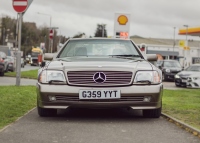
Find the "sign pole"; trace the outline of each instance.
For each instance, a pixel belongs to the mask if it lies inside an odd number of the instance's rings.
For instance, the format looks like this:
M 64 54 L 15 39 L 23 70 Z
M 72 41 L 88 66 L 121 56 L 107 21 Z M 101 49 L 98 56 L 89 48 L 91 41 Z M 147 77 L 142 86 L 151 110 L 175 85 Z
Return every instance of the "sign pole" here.
M 16 63 L 17 67 L 16 65 L 17 70 L 16 77 L 16 86 L 20 86 L 21 71 L 21 35 L 22 21 L 22 13 L 19 13 L 19 22 L 18 37 L 18 45 L 17 60 L 17 65 Z

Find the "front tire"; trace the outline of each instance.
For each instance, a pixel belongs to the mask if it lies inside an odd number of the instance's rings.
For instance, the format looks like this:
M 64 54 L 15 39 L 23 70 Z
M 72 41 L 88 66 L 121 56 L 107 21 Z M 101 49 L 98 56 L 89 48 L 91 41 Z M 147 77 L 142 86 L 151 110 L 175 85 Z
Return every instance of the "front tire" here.
M 176 87 L 181 87 L 181 86 L 175 83 Z
M 0 71 L 0 76 L 4 76 L 4 71 L 2 71 L 1 73 Z
M 57 114 L 57 109 L 50 109 L 42 108 L 37 105 L 38 115 L 41 117 L 50 117 L 58 115 Z
M 161 116 L 161 112 L 162 108 L 157 108 L 159 109 L 155 109 L 143 110 L 143 116 L 147 118 L 159 118 Z

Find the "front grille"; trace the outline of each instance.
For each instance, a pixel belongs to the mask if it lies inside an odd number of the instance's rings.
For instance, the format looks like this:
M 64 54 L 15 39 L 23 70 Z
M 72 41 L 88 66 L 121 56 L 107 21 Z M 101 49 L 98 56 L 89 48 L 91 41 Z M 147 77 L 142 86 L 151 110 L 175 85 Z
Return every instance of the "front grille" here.
M 189 79 L 186 77 L 181 77 L 181 79 L 185 80 Z
M 187 80 L 187 82 L 192 82 L 192 78 L 188 77 Z
M 123 96 L 119 99 L 94 99 L 90 100 L 90 99 L 85 100 L 84 98 L 84 100 L 80 100 L 78 96 L 71 96 L 59 95 L 54 96 L 56 97 L 56 101 L 64 101 L 73 102 L 77 101 L 77 102 L 81 101 L 85 102 L 83 101 L 92 102 L 131 102 L 129 101 L 134 102 L 143 102 L 144 98 L 144 96 Z
M 171 71 L 171 73 L 175 73 L 176 74 L 180 72 L 181 71 Z
M 90 86 L 90 87 L 92 86 L 96 87 L 97 86 L 117 86 L 126 85 L 130 85 L 132 80 L 132 72 L 120 71 L 68 71 L 67 74 L 69 85 Z M 93 78 L 96 73 L 101 73 L 105 74 L 106 78 L 106 80 L 104 82 L 100 83 L 95 82 Z

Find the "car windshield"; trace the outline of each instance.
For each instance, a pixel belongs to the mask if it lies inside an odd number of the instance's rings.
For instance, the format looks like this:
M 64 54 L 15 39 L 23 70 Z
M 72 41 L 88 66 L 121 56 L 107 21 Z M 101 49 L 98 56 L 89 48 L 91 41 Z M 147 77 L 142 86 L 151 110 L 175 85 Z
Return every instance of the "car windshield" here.
M 80 56 L 122 56 L 126 57 L 129 56 L 142 58 L 141 57 L 139 53 L 136 49 L 136 48 L 131 41 L 125 40 L 114 40 L 108 39 L 110 40 L 100 39 L 94 39 L 90 40 L 86 39 L 85 40 L 81 39 L 83 40 L 72 40 L 68 42 L 68 43 L 61 52 L 58 57 L 59 58 L 71 57 Z
M 191 66 L 187 68 L 186 71 L 200 71 L 200 66 Z
M 177 61 L 164 61 L 164 67 L 178 68 L 181 68 L 181 66 L 179 62 Z
M 36 52 L 32 52 L 31 55 L 31 57 L 39 57 L 37 56 L 41 53 Z

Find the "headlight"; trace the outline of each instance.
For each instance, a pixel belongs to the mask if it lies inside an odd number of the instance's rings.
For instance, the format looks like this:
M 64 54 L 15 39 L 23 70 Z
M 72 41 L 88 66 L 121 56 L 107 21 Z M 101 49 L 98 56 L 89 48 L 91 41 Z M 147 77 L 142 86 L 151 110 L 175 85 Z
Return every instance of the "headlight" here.
M 170 73 L 170 69 L 168 69 L 164 70 L 168 73 Z
M 176 73 L 175 78 L 179 78 L 181 77 L 177 74 Z
M 134 82 L 134 83 L 139 84 L 149 83 L 149 84 L 151 83 L 156 84 L 161 82 L 161 79 L 159 73 L 156 71 L 141 71 L 137 72 L 137 73 L 135 77 Z
M 66 83 L 66 80 L 63 72 L 61 71 L 46 70 L 45 70 L 40 73 L 38 81 L 41 83 L 53 83 L 51 82 L 58 83 Z

